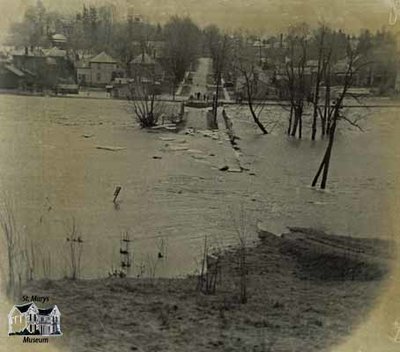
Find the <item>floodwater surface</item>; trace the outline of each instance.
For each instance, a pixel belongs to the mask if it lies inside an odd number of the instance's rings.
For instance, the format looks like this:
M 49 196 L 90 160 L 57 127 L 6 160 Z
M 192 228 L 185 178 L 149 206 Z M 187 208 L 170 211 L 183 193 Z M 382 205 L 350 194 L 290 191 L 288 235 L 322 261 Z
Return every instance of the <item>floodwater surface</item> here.
M 255 237 L 256 222 L 262 222 L 273 231 L 283 231 L 286 226 L 319 227 L 331 233 L 349 236 L 391 238 L 394 234 L 389 208 L 395 201 L 399 159 L 396 141 L 400 131 L 399 110 L 395 108 L 355 109 L 350 114 L 367 116 L 360 122 L 363 132 L 341 122 L 333 152 L 331 171 L 327 191 L 312 190 L 309 186 L 324 152 L 325 141 L 310 141 L 306 125 L 303 141 L 288 138 L 284 133 L 288 112 L 278 107 L 265 108 L 263 118 L 273 130 L 273 134 L 262 136 L 251 121 L 246 107 L 226 107 L 240 140 L 242 166 L 249 168 L 249 172 L 233 173 L 220 171 L 219 167 L 233 155 L 233 150 L 226 147 L 226 141 L 218 141 L 198 133 L 194 135 L 149 133 L 138 128 L 126 102 L 112 100 L 30 97 L 1 95 L 0 100 L 0 189 L 4 198 L 12 203 L 18 229 L 30 239 L 39 253 L 36 271 L 38 276 L 44 275 L 40 258 L 51 257 L 51 276 L 63 276 L 69 273 L 69 244 L 66 239 L 74 221 L 82 239 L 82 277 L 101 277 L 120 264 L 121 235 L 128 232 L 131 238 L 130 251 L 134 257 L 130 275 L 150 275 L 171 276 L 192 273 L 198 266 L 205 235 L 214 248 L 237 244 L 237 229 L 245 226 L 250 239 Z M 205 122 L 205 112 L 191 110 L 187 127 L 201 127 Z M 115 186 L 122 186 L 117 208 L 112 202 Z M 169 146 L 178 140 L 191 150 L 171 150 Z M 97 149 L 98 145 L 124 148 L 116 151 Z

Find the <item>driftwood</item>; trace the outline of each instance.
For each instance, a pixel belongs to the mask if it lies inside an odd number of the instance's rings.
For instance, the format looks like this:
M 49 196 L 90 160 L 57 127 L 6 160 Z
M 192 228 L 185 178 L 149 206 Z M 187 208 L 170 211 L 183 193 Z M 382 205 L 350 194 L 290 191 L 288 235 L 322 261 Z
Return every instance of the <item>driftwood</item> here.
M 113 151 L 119 151 L 127 149 L 124 147 L 122 147 L 106 146 L 96 146 L 96 149 L 102 150 Z

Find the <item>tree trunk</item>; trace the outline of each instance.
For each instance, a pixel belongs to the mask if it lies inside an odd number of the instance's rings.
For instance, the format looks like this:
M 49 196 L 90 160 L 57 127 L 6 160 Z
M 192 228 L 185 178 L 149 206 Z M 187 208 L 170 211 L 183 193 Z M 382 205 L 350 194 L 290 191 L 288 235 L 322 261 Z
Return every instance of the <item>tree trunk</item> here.
M 325 161 L 327 156 L 327 152 L 325 152 L 323 159 L 315 176 L 312 182 L 312 187 L 315 187 L 317 183 L 324 166 L 325 165 Z
M 295 117 L 293 126 L 291 134 L 291 136 L 295 137 L 297 132 L 300 140 L 302 137 L 302 108 L 298 106 L 295 106 L 294 109 L 294 113 Z
M 293 113 L 293 106 L 291 106 L 289 121 L 288 129 L 287 131 L 287 135 L 290 135 L 292 127 Z
M 335 136 L 336 124 L 336 118 L 335 118 L 332 125 L 330 129 L 329 140 L 329 142 L 327 150 L 325 163 L 323 171 L 322 179 L 321 184 L 321 189 L 325 189 L 328 177 L 330 163 L 333 145 Z
M 299 113 L 299 121 L 298 136 L 299 139 L 302 139 L 302 113 Z
M 250 81 L 248 76 L 246 73 L 244 74 L 246 81 L 246 86 L 247 98 L 249 109 L 250 111 L 254 121 L 262 132 L 263 134 L 267 134 L 269 133 L 267 130 L 260 121 L 255 110 L 254 110 L 252 97 L 252 93 L 250 87 Z
M 262 132 L 264 133 L 262 134 L 267 134 L 269 133 L 265 127 L 263 125 L 258 118 L 256 113 L 255 112 L 252 104 L 252 100 L 250 99 L 248 99 L 248 103 L 250 111 L 254 121 Z
M 312 141 L 315 141 L 317 129 L 316 124 L 318 112 L 317 108 L 318 108 L 317 106 L 315 107 L 314 108 L 313 120 L 312 125 L 312 135 L 311 137 Z
M 217 119 L 218 105 L 220 88 L 221 76 L 221 72 L 219 71 L 217 75 L 217 80 L 216 93 L 215 97 L 213 113 L 214 115 L 214 123 L 217 127 Z
M 315 176 L 312 182 L 312 187 L 315 187 L 321 174 L 322 172 L 323 174 L 321 184 L 321 189 L 325 189 L 326 187 L 328 177 L 331 155 L 334 142 L 336 127 L 336 117 L 335 117 L 331 128 L 330 128 L 328 145 L 324 155 L 323 159 Z
M 315 138 L 316 138 L 317 126 L 318 108 L 320 95 L 320 88 L 322 76 L 322 68 L 323 52 L 323 48 L 325 33 L 325 28 L 323 28 L 323 32 L 321 33 L 321 37 L 319 45 L 318 65 L 316 81 L 315 86 L 314 105 L 313 119 L 312 126 L 312 135 L 311 137 L 314 142 Z
M 299 117 L 298 112 L 296 108 L 294 108 L 294 122 L 292 128 L 291 134 L 290 134 L 293 138 L 296 135 L 298 127 L 299 121 Z
M 328 117 L 330 110 L 330 97 L 331 99 L 330 90 L 331 85 L 330 76 L 330 63 L 328 60 L 327 65 L 327 67 L 325 75 L 326 75 L 325 83 L 326 85 L 325 91 L 324 112 L 322 121 L 321 132 L 322 138 L 326 136 L 325 135 L 329 133 L 327 127 Z M 328 59 L 329 61 L 330 59 L 330 55 Z

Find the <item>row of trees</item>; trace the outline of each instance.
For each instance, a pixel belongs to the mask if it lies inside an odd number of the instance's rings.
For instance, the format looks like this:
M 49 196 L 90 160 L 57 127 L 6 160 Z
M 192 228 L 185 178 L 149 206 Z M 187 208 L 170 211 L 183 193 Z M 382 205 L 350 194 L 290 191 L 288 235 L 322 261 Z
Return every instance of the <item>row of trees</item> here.
M 303 118 L 306 111 L 312 114 L 310 137 L 315 141 L 319 130 L 321 138 L 328 138 L 327 147 L 312 184 L 313 188 L 319 182 L 322 189 L 326 188 L 332 151 L 339 122 L 344 121 L 358 128 L 357 121 L 351 119 L 342 111 L 345 99 L 359 99 L 351 93 L 351 88 L 357 85 L 360 75 L 367 76 L 378 64 L 382 65 L 388 62 L 377 48 L 395 48 L 393 36 L 384 32 L 378 33 L 379 41 L 374 40 L 368 31 L 364 31 L 359 38 L 347 35 L 341 31 L 335 31 L 324 25 L 313 31 L 303 24 L 290 28 L 285 40 L 285 47 L 281 48 L 280 57 L 275 66 L 275 72 L 269 84 L 275 86 L 290 107 L 287 134 L 293 137 L 303 138 Z M 227 36 L 219 32 L 217 28 L 211 27 L 206 29 L 210 54 L 214 63 L 214 78 L 216 85 L 216 98 L 217 100 L 222 77 L 232 75 L 243 81 L 244 97 L 254 122 L 263 134 L 269 134 L 265 120 L 261 121 L 260 116 L 266 104 L 267 95 L 260 94 L 259 89 L 262 75 L 266 76 L 258 57 L 245 49 L 245 38 Z M 218 102 L 216 102 L 214 112 L 216 117 Z

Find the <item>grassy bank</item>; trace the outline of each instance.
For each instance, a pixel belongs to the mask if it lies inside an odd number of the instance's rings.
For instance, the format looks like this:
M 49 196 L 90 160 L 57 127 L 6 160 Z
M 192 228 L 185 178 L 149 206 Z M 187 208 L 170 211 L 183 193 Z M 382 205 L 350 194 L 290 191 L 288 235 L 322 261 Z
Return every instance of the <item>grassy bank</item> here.
M 221 264 L 221 278 L 215 295 L 205 295 L 196 290 L 197 278 L 173 279 L 121 279 L 115 278 L 85 281 L 60 281 L 36 282 L 25 289 L 25 293 L 50 296 L 51 303 L 57 304 L 62 312 L 63 343 L 67 350 L 74 351 L 316 351 L 325 350 L 338 343 L 351 333 L 353 328 L 366 317 L 377 295 L 388 268 L 388 261 L 380 259 L 390 257 L 387 243 L 377 240 L 330 236 L 312 230 L 292 229 L 290 233 L 282 237 L 264 234 L 259 245 L 247 249 L 246 257 L 248 304 L 239 304 L 239 287 L 238 256 L 236 251 L 225 252 Z

